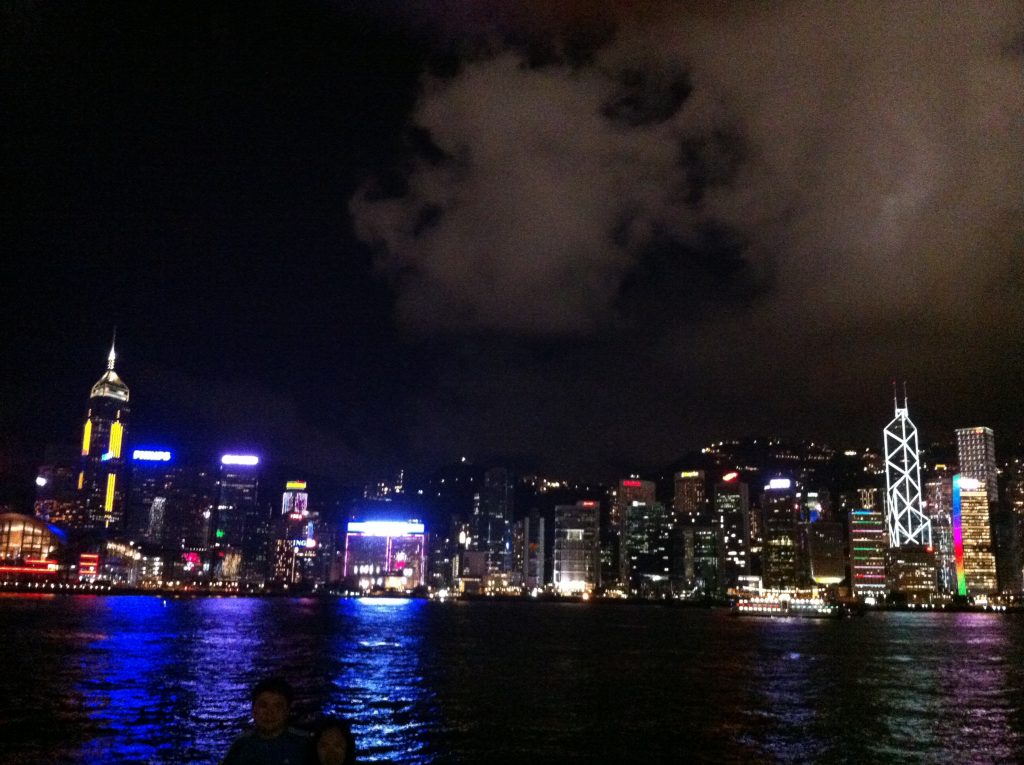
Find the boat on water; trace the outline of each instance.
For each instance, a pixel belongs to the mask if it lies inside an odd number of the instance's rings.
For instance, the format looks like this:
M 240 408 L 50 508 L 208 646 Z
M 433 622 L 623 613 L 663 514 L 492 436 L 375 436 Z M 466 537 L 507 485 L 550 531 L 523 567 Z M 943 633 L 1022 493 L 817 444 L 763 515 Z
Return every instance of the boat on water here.
M 751 596 L 740 598 L 736 603 L 733 613 L 738 616 L 783 617 L 812 618 L 816 619 L 841 618 L 850 614 L 841 604 L 827 601 L 819 597 L 783 598 L 772 596 Z

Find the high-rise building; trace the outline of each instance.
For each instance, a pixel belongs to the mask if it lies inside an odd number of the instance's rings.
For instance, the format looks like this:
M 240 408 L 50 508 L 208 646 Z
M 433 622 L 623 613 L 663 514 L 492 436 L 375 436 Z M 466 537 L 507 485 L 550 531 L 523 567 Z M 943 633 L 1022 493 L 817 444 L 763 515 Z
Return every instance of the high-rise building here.
M 850 554 L 851 582 L 854 595 L 859 598 L 877 598 L 882 596 L 886 587 L 886 553 L 888 549 L 888 535 L 884 513 L 870 499 L 878 492 L 861 492 L 861 500 L 869 499 L 868 506 L 851 510 L 848 517 Z
M 886 552 L 887 581 L 889 590 L 894 596 L 898 595 L 910 603 L 928 603 L 936 589 L 935 557 L 933 549 L 920 546 L 905 546 L 897 548 L 891 548 Z
M 537 510 L 533 509 L 529 514 L 515 524 L 515 539 L 516 561 L 523 587 L 530 591 L 543 588 L 545 580 L 545 526 L 544 519 Z
M 630 593 L 649 596 L 668 592 L 669 568 L 669 536 L 672 526 L 671 517 L 662 503 L 655 502 L 648 504 L 635 502 L 626 510 L 626 525 L 624 537 L 624 551 L 627 562 L 627 581 Z
M 944 464 L 936 464 L 932 473 L 923 483 L 923 508 L 931 523 L 937 584 L 939 591 L 948 594 L 956 593 L 956 562 L 954 548 L 952 526 L 952 485 L 953 471 Z
M 846 577 L 846 562 L 844 548 L 843 528 L 839 522 L 825 520 L 815 520 L 806 525 L 806 549 L 809 567 L 809 576 L 814 583 L 820 585 L 833 585 L 841 583 Z
M 674 480 L 673 511 L 676 522 L 684 526 L 689 525 L 712 525 L 713 519 L 709 510 L 706 486 L 706 479 L 705 472 L 701 470 L 688 470 L 675 473 Z
M 611 575 L 626 589 L 629 585 L 629 561 L 627 549 L 627 522 L 629 510 L 634 504 L 653 505 L 656 497 L 656 486 L 653 481 L 641 480 L 636 475 L 620 480 L 612 494 L 609 518 L 609 535 L 607 557 L 611 565 Z
M 68 528 L 80 514 L 79 510 L 81 505 L 77 488 L 79 470 L 76 465 L 55 463 L 40 466 L 35 480 L 36 490 L 34 505 L 34 515 L 45 522 L 54 524 L 62 528 Z
M 123 452 L 129 413 L 129 389 L 115 371 L 116 352 L 113 343 L 108 356 L 107 369 L 91 389 L 87 414 L 83 430 L 80 470 L 78 480 L 80 510 L 68 525 L 72 532 L 86 532 L 113 533 L 121 530 L 124 511 L 124 465 Z
M 513 558 L 511 533 L 514 508 L 514 485 L 506 468 L 492 468 L 485 471 L 480 492 L 474 497 L 473 514 L 471 523 L 473 544 L 472 549 L 486 552 L 487 568 L 489 573 L 506 573 L 511 571 Z
M 997 590 L 996 564 L 993 552 L 987 487 L 981 480 L 957 474 L 953 476 L 952 525 L 957 573 L 957 594 L 961 596 L 990 594 Z
M 684 589 L 692 593 L 707 596 L 719 595 L 726 587 L 723 575 L 725 557 L 722 530 L 717 526 L 683 526 L 679 531 L 681 539 L 684 582 Z
M 987 427 L 973 427 L 956 429 L 957 445 L 960 475 L 980 481 L 984 487 L 990 504 L 998 501 L 998 487 L 997 483 L 998 471 L 995 454 L 994 431 Z
M 271 568 L 271 577 L 275 585 L 301 585 L 310 586 L 323 583 L 327 579 L 326 561 L 321 559 L 323 532 L 317 513 L 311 513 L 308 508 L 307 482 L 303 480 L 288 480 L 282 495 L 282 506 L 281 515 L 273 521 L 273 558 Z
M 763 582 L 765 587 L 771 589 L 789 589 L 802 586 L 804 569 L 800 535 L 800 507 L 796 497 L 796 487 L 789 478 L 775 478 L 765 485 L 761 500 L 763 523 Z
M 555 512 L 553 566 L 553 584 L 556 591 L 563 594 L 589 593 L 600 586 L 599 523 L 600 507 L 597 501 L 580 501 L 573 505 L 556 505 Z
M 928 547 L 932 545 L 931 526 L 922 509 L 919 454 L 917 429 L 909 417 L 906 397 L 902 407 L 894 400 L 895 416 L 884 430 L 886 469 L 886 517 L 891 547 L 916 546 Z
M 725 556 L 723 574 L 727 585 L 735 584 L 739 577 L 749 573 L 750 530 L 749 525 L 749 500 L 748 485 L 739 480 L 739 474 L 733 471 L 725 474 L 714 490 L 714 514 L 721 529 Z
M 1007 481 L 1005 497 L 1006 505 L 1016 530 L 1017 567 L 1016 573 L 1019 578 L 1024 579 L 1024 529 L 1024 458 L 1016 457 L 1008 465 L 1009 480 Z
M 348 522 L 344 550 L 344 574 L 351 585 L 363 590 L 408 591 L 425 584 L 426 579 L 425 555 L 427 548 L 425 525 L 417 519 L 403 520 L 372 520 Z
M 258 584 L 268 573 L 270 537 L 270 512 L 259 505 L 259 459 L 256 455 L 226 454 L 221 457 L 220 471 L 217 483 L 218 495 L 212 526 L 211 550 L 213 554 L 212 571 L 215 579 L 228 582 L 244 581 L 251 584 Z

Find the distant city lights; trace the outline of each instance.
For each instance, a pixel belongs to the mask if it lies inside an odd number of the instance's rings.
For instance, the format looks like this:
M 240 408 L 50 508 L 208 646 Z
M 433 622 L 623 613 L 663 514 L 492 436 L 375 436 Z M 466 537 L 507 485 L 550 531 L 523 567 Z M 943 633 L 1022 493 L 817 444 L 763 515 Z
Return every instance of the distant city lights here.
M 259 464 L 259 457 L 254 455 L 225 454 L 221 458 L 221 465 L 255 466 Z
M 141 461 L 166 462 L 171 461 L 172 455 L 170 451 L 160 450 L 138 449 L 133 451 L 131 459 Z

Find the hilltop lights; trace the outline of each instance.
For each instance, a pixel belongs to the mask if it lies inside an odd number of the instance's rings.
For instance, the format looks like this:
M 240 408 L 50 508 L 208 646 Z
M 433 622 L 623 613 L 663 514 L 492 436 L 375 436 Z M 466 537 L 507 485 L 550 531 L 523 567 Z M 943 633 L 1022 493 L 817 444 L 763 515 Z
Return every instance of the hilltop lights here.
M 224 465 L 251 466 L 255 466 L 259 464 L 259 457 L 254 455 L 225 454 L 221 458 L 221 464 Z

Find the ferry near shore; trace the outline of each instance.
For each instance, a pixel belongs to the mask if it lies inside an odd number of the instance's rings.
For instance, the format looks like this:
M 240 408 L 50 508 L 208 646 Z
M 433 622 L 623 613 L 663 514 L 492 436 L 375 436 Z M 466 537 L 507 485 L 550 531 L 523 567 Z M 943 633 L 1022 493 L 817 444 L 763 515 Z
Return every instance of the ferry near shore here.
M 733 613 L 739 616 L 781 617 L 814 618 L 818 619 L 839 618 L 850 615 L 850 611 L 841 604 L 829 601 L 817 595 L 807 596 L 788 593 L 762 593 L 741 597 L 736 603 Z

